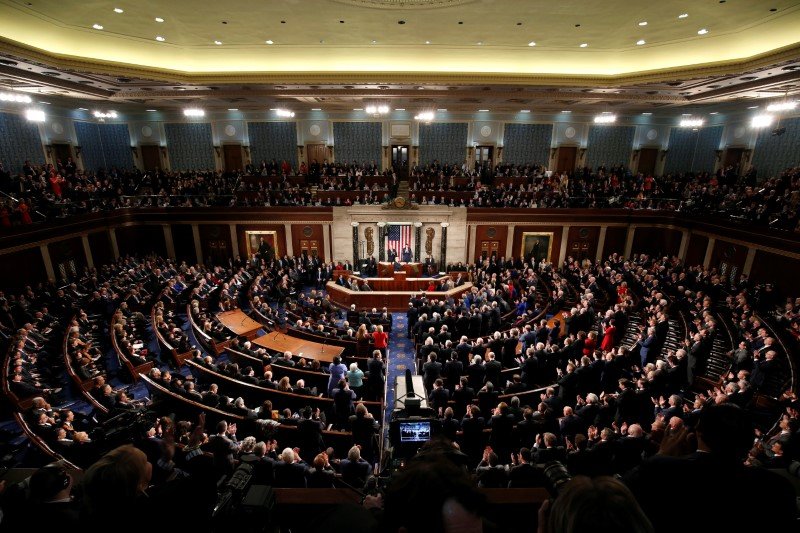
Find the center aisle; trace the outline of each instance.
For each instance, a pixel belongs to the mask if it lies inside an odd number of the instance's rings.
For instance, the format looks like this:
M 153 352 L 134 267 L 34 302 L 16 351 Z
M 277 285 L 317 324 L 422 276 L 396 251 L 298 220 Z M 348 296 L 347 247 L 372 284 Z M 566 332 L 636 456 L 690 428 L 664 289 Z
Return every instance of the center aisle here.
M 394 387 L 397 376 L 403 376 L 407 367 L 415 373 L 414 360 L 415 356 L 413 340 L 406 337 L 407 327 L 407 318 L 405 313 L 392 313 L 392 330 L 389 337 L 388 350 L 387 379 L 387 390 L 385 420 L 385 428 L 387 432 L 394 407 L 395 392 Z

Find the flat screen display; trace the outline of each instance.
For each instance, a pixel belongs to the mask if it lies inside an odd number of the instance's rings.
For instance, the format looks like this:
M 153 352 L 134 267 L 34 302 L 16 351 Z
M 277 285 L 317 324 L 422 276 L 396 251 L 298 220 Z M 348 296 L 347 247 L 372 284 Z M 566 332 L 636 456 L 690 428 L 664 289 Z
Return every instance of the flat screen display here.
M 416 421 L 412 422 L 399 422 L 400 438 L 400 442 L 404 443 L 425 442 L 431 439 L 431 425 L 430 421 Z

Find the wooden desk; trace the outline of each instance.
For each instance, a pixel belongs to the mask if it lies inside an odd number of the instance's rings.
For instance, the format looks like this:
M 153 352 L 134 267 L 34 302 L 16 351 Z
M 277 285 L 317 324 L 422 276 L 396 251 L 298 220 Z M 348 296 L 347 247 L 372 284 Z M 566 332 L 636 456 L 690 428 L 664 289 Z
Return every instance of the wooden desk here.
M 366 309 L 386 307 L 390 311 L 407 311 L 410 298 L 414 295 L 419 295 L 422 291 L 418 290 L 396 291 L 354 291 L 340 286 L 332 282 L 327 282 L 326 289 L 332 302 L 343 308 L 349 308 L 351 304 L 355 304 L 358 309 Z M 457 299 L 472 288 L 473 283 L 467 282 L 446 292 L 425 292 L 426 296 L 431 299 L 444 300 L 451 297 Z
M 216 314 L 217 319 L 229 330 L 237 336 L 243 336 L 251 340 L 256 337 L 258 330 L 262 328 L 262 325 L 248 316 L 242 311 L 236 308 L 236 310 L 221 312 Z
M 316 359 L 322 362 L 330 363 L 336 355 L 341 357 L 345 347 L 331 345 L 293 337 L 279 332 L 276 332 L 253 339 L 252 343 L 273 351 L 280 352 L 291 351 L 294 356 L 310 359 Z
M 422 263 L 416 262 L 409 262 L 407 263 L 401 263 L 404 272 L 410 276 L 417 276 L 421 274 L 423 266 Z M 389 262 L 378 262 L 378 277 L 385 277 L 389 278 L 393 277 L 394 271 L 394 264 Z

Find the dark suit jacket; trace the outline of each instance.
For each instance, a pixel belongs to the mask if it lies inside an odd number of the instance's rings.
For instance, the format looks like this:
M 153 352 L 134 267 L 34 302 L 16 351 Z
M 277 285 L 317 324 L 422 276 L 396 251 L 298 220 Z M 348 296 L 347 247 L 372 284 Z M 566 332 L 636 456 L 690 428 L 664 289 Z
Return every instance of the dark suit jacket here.
M 542 487 L 547 486 L 547 480 L 542 468 L 530 464 L 524 463 L 510 469 L 508 473 L 508 488 L 519 488 Z

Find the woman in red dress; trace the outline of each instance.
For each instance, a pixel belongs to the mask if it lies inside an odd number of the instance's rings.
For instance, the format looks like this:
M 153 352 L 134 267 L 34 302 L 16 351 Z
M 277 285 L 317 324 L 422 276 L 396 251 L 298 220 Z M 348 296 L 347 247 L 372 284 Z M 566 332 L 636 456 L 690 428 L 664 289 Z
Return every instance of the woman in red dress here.
M 382 325 L 378 325 L 372 335 L 375 349 L 380 350 L 384 358 L 386 357 L 386 350 L 388 343 L 388 334 L 384 332 Z
M 596 347 L 597 343 L 596 335 L 594 331 L 589 332 L 584 342 L 583 349 L 583 355 L 591 357 Z
M 17 210 L 20 214 L 22 224 L 32 224 L 32 220 L 29 212 L 30 208 L 25 201 L 21 201 L 17 207 Z
M 628 283 L 623 281 L 617 289 L 618 296 L 618 300 L 617 303 L 621 303 L 626 300 L 628 289 L 627 284 Z
M 613 319 L 609 321 L 609 325 L 605 328 L 601 345 L 601 350 L 605 352 L 611 351 L 614 349 L 615 341 L 615 334 L 616 330 Z

